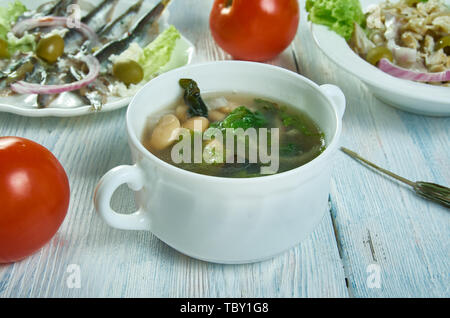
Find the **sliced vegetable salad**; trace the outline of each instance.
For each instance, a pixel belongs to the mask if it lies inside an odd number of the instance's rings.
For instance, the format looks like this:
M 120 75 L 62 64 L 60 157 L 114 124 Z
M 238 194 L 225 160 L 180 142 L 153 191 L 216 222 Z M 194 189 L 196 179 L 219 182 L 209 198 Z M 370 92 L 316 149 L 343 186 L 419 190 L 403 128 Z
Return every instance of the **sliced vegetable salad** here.
M 309 13 L 309 18 L 312 22 L 325 25 L 345 38 L 353 50 L 360 56 L 386 73 L 399 78 L 450 87 L 450 8 L 441 0 L 400 0 L 396 3 L 387 1 L 368 7 L 366 13 L 362 14 L 361 6 L 358 0 L 307 0 L 306 8 Z
M 36 107 L 41 108 L 50 107 L 56 99 L 67 98 L 72 105 L 75 97 L 77 106 L 90 105 L 96 110 L 100 110 L 110 97 L 130 97 L 144 84 L 152 78 L 164 72 L 188 63 L 187 56 L 177 56 L 176 47 L 181 36 L 178 30 L 172 25 L 160 33 L 158 21 L 171 0 L 163 0 L 147 11 L 143 0 L 138 0 L 124 12 L 116 11 L 117 0 L 103 0 L 95 5 L 85 0 L 58 0 L 45 3 L 33 11 L 17 0 L 0 9 L 0 96 L 29 95 L 36 96 Z M 86 8 L 78 21 L 71 14 L 73 5 Z

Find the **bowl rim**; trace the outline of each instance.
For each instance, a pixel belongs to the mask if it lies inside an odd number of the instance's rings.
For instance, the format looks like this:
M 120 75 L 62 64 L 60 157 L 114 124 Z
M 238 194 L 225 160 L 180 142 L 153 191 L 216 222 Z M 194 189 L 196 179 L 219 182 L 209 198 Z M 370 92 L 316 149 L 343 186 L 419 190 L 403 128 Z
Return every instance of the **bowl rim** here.
M 301 172 L 314 171 L 314 168 L 324 162 L 337 148 L 342 128 L 342 118 L 340 118 L 337 107 L 330 97 L 323 92 L 317 84 L 305 77 L 297 73 L 284 68 L 273 65 L 257 62 L 234 60 L 226 60 L 222 61 L 214 61 L 198 63 L 184 66 L 165 73 L 150 81 L 138 91 L 132 99 L 127 109 L 126 118 L 126 123 L 129 140 L 138 151 L 147 158 L 181 176 L 195 178 L 200 180 L 233 184 L 237 183 L 242 184 L 259 182 L 274 181 L 278 179 L 300 174 Z M 249 178 L 236 178 L 213 176 L 193 172 L 177 167 L 162 160 L 145 148 L 134 132 L 131 122 L 131 114 L 133 111 L 133 106 L 140 95 L 150 86 L 156 81 L 162 81 L 169 77 L 186 69 L 208 67 L 213 68 L 219 64 L 255 67 L 283 73 L 287 76 L 293 76 L 307 84 L 328 101 L 327 105 L 332 111 L 336 127 L 334 133 L 331 137 L 331 141 L 322 153 L 318 156 L 305 164 L 293 169 L 275 174 Z
M 309 21 L 310 32 L 315 43 L 323 53 L 341 68 L 357 77 L 367 84 L 395 95 L 421 100 L 425 102 L 438 103 L 443 105 L 442 107 L 448 106 L 448 111 L 450 114 L 450 88 L 438 86 L 397 78 L 382 71 L 369 63 L 355 53 L 349 46 L 343 37 L 339 35 L 325 26 L 316 24 Z M 378 3 L 383 2 L 383 0 L 367 0 L 362 2 L 364 13 L 368 6 Z M 423 111 L 427 111 L 426 106 L 424 106 Z M 334 48 L 331 52 L 331 46 Z

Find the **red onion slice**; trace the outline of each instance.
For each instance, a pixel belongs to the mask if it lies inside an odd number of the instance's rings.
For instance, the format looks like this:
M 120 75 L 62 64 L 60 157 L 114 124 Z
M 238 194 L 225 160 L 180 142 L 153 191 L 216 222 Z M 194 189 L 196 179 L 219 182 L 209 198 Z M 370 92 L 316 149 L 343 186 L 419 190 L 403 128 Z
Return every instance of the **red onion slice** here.
M 96 32 L 87 25 L 79 21 L 74 22 L 72 18 L 66 17 L 57 17 L 49 16 L 47 17 L 26 19 L 19 22 L 12 27 L 12 32 L 17 36 L 21 36 L 25 31 L 39 27 L 65 27 L 70 29 L 74 29 L 78 31 L 88 38 L 93 45 L 99 42 Z
M 378 65 L 379 69 L 395 77 L 403 79 L 421 82 L 441 82 L 450 81 L 450 70 L 442 72 L 436 73 L 428 73 L 413 71 L 397 66 L 392 63 L 384 58 L 379 61 Z
M 97 77 L 99 73 L 100 69 L 100 65 L 97 59 L 93 55 L 89 55 L 81 58 L 87 65 L 89 69 L 88 74 L 82 80 L 67 84 L 57 85 L 44 85 L 31 83 L 23 81 L 19 81 L 15 83 L 11 84 L 11 89 L 15 92 L 21 94 L 57 94 L 65 92 L 77 90 L 93 82 Z

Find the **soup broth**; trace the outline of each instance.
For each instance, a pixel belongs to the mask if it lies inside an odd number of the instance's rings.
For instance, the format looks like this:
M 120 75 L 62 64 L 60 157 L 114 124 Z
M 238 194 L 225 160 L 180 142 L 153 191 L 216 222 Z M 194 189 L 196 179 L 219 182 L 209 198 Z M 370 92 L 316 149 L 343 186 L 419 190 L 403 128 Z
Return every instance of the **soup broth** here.
M 185 102 L 186 99 L 181 98 L 166 109 L 159 116 L 155 115 L 150 116 L 142 137 L 143 145 L 151 152 L 162 160 L 179 168 L 204 175 L 235 178 L 255 177 L 284 172 L 301 166 L 317 157 L 325 148 L 325 140 L 324 135 L 318 126 L 308 115 L 292 106 L 276 101 L 251 95 L 238 93 L 215 93 L 202 96 L 208 114 L 207 119 L 203 116 L 193 116 L 189 114 L 189 109 Z M 236 145 L 231 146 L 226 137 L 240 127 L 246 132 L 251 128 L 256 130 L 259 142 L 252 145 L 248 136 L 240 139 L 245 141 L 245 154 L 237 153 Z M 213 159 L 203 157 L 200 162 L 194 162 L 195 143 L 193 140 L 204 132 L 207 127 L 217 129 L 223 133 L 222 139 L 215 136 L 209 140 L 201 140 L 201 146 L 202 154 L 212 154 Z M 276 168 L 262 173 L 261 168 L 271 166 L 268 162 L 261 159 L 261 155 L 252 158 L 250 153 L 252 149 L 260 155 L 261 147 L 261 132 L 265 127 L 267 131 L 267 145 L 264 151 L 269 153 L 273 161 L 276 155 L 278 162 Z M 188 145 L 189 137 L 191 142 L 190 146 L 191 154 L 184 158 L 189 158 L 188 162 L 174 162 L 174 153 L 186 154 L 186 148 L 178 149 L 183 141 Z M 278 143 L 278 153 L 270 153 L 274 141 Z M 169 141 L 163 144 L 158 141 L 159 136 L 165 136 Z M 189 129 L 189 134 L 176 133 L 183 127 Z M 191 126 L 193 119 L 197 119 L 197 125 L 195 129 Z M 172 129 L 172 136 L 160 128 Z M 278 128 L 278 138 L 274 138 L 276 134 L 271 128 Z M 235 149 L 230 158 L 228 153 L 231 148 Z M 211 144 L 220 145 L 212 148 Z M 239 137 L 233 137 L 236 142 Z

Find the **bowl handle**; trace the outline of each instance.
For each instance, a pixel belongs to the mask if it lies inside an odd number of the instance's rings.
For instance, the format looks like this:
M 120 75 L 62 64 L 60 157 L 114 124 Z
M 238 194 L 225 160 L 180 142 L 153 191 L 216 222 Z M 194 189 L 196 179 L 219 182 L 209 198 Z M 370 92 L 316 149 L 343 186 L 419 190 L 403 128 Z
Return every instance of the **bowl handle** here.
M 129 188 L 135 191 L 138 191 L 144 187 L 144 180 L 143 173 L 140 168 L 135 165 L 131 166 L 127 165 L 123 165 L 112 169 L 103 176 L 96 187 L 94 194 L 94 207 L 107 224 L 115 228 L 129 230 L 149 230 L 150 226 L 149 216 L 141 209 L 131 214 L 121 214 L 114 211 L 110 206 L 110 202 L 115 190 L 122 184 L 127 183 Z
M 338 115 L 342 120 L 345 110 L 346 106 L 346 101 L 345 96 L 339 87 L 334 85 L 329 84 L 325 84 L 320 86 L 320 88 L 324 94 L 328 96 L 331 99 L 337 109 Z

